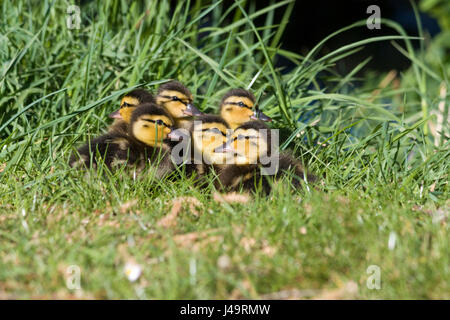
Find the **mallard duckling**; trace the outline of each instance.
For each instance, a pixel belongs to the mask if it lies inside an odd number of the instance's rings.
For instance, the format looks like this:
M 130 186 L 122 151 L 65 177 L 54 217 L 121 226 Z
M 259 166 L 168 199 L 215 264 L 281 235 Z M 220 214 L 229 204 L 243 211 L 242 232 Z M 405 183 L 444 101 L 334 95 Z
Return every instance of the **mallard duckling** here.
M 72 155 L 69 164 L 73 167 L 79 164 L 96 167 L 100 159 L 111 170 L 118 166 L 136 166 L 140 172 L 149 161 L 156 169 L 156 176 L 161 177 L 173 170 L 174 166 L 170 158 L 171 147 L 167 144 L 167 136 L 171 132 L 174 122 L 169 113 L 164 109 L 152 103 L 145 103 L 134 109 L 131 115 L 129 128 L 127 135 L 117 131 L 110 132 L 93 140 L 89 143 L 78 149 L 78 155 Z M 160 156 L 160 162 L 155 164 Z
M 109 115 L 109 117 L 115 119 L 115 120 L 108 130 L 110 132 L 119 132 L 123 134 L 128 134 L 129 129 L 129 125 L 131 118 L 132 113 L 139 104 L 148 103 L 155 103 L 155 99 L 151 93 L 144 89 L 136 89 L 124 95 L 121 100 L 119 109 Z
M 249 91 L 242 89 L 232 89 L 223 96 L 220 106 L 220 116 L 227 122 L 231 129 L 235 129 L 244 123 L 252 120 L 271 121 L 271 118 L 264 114 L 255 104 L 255 96 Z
M 270 128 L 260 121 L 250 121 L 237 128 L 225 144 L 215 149 L 215 152 L 222 153 L 230 153 L 232 156 L 232 163 L 223 167 L 219 174 L 216 186 L 219 189 L 236 191 L 241 188 L 247 191 L 257 192 L 259 186 L 265 194 L 271 193 L 271 184 L 267 178 L 271 176 L 276 180 L 282 177 L 288 171 L 293 171 L 294 175 L 293 183 L 295 187 L 299 187 L 302 180 L 305 174 L 304 169 L 301 163 L 288 153 L 276 154 L 272 148 L 272 136 Z M 317 180 L 312 174 L 307 174 L 307 180 L 310 182 Z M 261 169 L 267 169 L 267 175 L 263 175 Z M 275 167 L 271 166 L 275 163 Z
M 189 130 L 193 116 L 198 116 L 203 114 L 193 104 L 193 97 L 190 91 L 184 85 L 177 81 L 171 81 L 160 86 L 156 98 L 156 103 L 164 108 L 168 111 L 175 121 L 175 128 L 182 128 Z
M 174 130 L 168 136 L 176 141 L 181 140 L 184 145 L 179 150 L 188 150 L 183 153 L 189 155 L 189 161 L 185 164 L 186 172 L 188 176 L 195 172 L 200 177 L 206 176 L 212 169 L 218 173 L 225 162 L 226 154 L 222 153 L 217 153 L 213 150 L 223 145 L 226 142 L 227 132 L 229 128 L 226 122 L 220 116 L 214 115 L 206 115 L 206 114 L 196 118 L 192 123 L 189 131 L 188 140 L 183 132 L 179 130 Z M 176 146 L 173 153 L 176 153 Z M 176 161 L 179 163 L 182 161 Z
M 192 139 L 193 160 L 196 165 L 196 170 L 199 175 L 206 175 L 212 170 L 218 173 L 226 162 L 226 154 L 214 152 L 216 151 L 214 150 L 224 144 L 227 140 L 227 135 L 229 128 L 225 120 L 219 116 L 213 115 L 204 115 L 196 119 L 192 125 L 190 130 Z

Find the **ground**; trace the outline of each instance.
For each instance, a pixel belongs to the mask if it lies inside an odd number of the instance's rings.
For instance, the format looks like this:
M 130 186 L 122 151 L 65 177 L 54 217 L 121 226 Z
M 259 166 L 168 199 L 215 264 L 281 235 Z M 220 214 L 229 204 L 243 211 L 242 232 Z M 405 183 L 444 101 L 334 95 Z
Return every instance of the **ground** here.
M 392 186 L 383 194 L 360 190 L 295 192 L 280 183 L 271 196 L 236 199 L 236 203 L 221 202 L 213 190 L 200 191 L 189 186 L 188 180 L 155 187 L 151 180 L 140 181 L 137 186 L 131 177 L 116 188 L 119 177 L 98 180 L 78 174 L 83 180 L 74 180 L 70 198 L 65 196 L 57 184 L 48 183 L 43 190 L 36 187 L 26 194 L 18 192 L 14 196 L 23 207 L 2 203 L 0 231 L 2 239 L 0 278 L 0 291 L 3 298 L 146 298 L 150 299 L 327 298 L 345 299 L 350 298 L 448 298 L 449 286 L 448 224 L 449 202 L 441 206 L 417 204 Z M 53 196 L 44 196 L 45 191 L 53 190 Z

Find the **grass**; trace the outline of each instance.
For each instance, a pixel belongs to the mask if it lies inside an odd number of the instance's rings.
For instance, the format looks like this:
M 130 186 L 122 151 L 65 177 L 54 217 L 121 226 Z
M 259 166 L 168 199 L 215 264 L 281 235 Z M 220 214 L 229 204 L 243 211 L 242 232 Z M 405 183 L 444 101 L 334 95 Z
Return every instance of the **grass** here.
M 192 1 L 187 4 L 136 1 L 128 8 L 120 1 L 88 2 L 81 7 L 82 21 L 80 30 L 66 28 L 68 1 L 46 1 L 31 5 L 29 1 L 5 1 L 1 3 L 0 46 L 0 146 L 0 298 L 158 298 L 162 299 L 257 298 L 449 298 L 450 286 L 448 222 L 449 204 L 448 175 L 449 171 L 448 124 L 438 119 L 447 119 L 449 83 L 444 69 L 432 68 L 423 58 L 428 52 L 426 46 L 414 52 L 411 41 L 421 41 L 427 35 L 409 36 L 394 22 L 383 19 L 383 27 L 393 28 L 390 36 L 367 38 L 319 56 L 326 38 L 305 56 L 279 49 L 283 32 L 291 12 L 301 4 L 290 1 L 272 2 L 258 11 L 251 2 L 239 1 L 226 9 L 221 2 Z M 292 191 L 285 182 L 275 186 L 271 197 L 257 196 L 246 205 L 216 203 L 212 186 L 206 190 L 194 189 L 190 180 L 158 181 L 149 175 L 137 180 L 121 171 L 112 175 L 70 169 L 67 163 L 71 151 L 89 138 L 103 132 L 109 123 L 107 114 L 116 109 L 118 96 L 138 85 L 153 90 L 163 81 L 177 77 L 194 92 L 196 102 L 205 112 L 216 112 L 221 96 L 229 87 L 250 87 L 259 99 L 262 110 L 275 119 L 272 127 L 281 129 L 283 147 L 293 149 L 324 181 L 317 190 Z M 391 40 L 412 62 L 412 70 L 397 77 L 397 87 L 382 74 L 358 79 L 356 73 L 365 66 L 365 60 L 347 75 L 338 75 L 333 68 L 338 61 L 375 41 L 387 46 Z M 172 210 L 174 198 L 195 197 L 200 203 L 197 209 L 183 208 L 171 229 L 158 225 L 158 221 Z M 372 265 L 380 267 L 381 289 L 369 290 L 367 268 Z M 136 282 L 130 282 L 123 272 L 127 261 L 140 265 L 143 273 Z M 81 268 L 81 290 L 70 289 L 69 265 Z M 278 54 L 294 62 L 296 67 L 288 72 L 275 67 Z M 334 37 L 366 24 L 362 20 L 329 36 Z M 281 11 L 281 21 L 275 21 L 274 10 Z M 447 88 L 442 97 L 438 88 Z M 441 131 L 430 130 L 441 124 Z

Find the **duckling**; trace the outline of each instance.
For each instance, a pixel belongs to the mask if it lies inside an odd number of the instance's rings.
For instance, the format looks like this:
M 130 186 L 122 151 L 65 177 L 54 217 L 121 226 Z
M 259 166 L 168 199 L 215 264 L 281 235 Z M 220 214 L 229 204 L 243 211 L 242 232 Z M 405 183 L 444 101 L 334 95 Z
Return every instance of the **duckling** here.
M 271 121 L 271 118 L 264 114 L 255 104 L 255 96 L 249 91 L 242 89 L 231 89 L 222 98 L 220 106 L 220 116 L 227 122 L 231 129 L 235 129 L 244 123 L 252 120 Z
M 81 147 L 78 151 L 79 156 L 75 154 L 71 157 L 69 164 L 73 167 L 79 164 L 96 167 L 100 158 L 111 171 L 117 166 L 123 165 L 128 166 L 136 166 L 140 173 L 148 162 L 156 167 L 156 177 L 161 178 L 174 169 L 170 156 L 171 147 L 167 143 L 167 136 L 172 130 L 174 122 L 171 116 L 167 111 L 153 103 L 145 103 L 140 105 L 132 111 L 127 134 L 117 131 L 110 132 L 93 140 L 89 143 Z M 159 156 L 161 156 L 160 162 L 155 166 Z
M 109 128 L 108 132 L 119 132 L 122 134 L 128 134 L 128 127 L 131 120 L 131 115 L 133 111 L 139 104 L 146 103 L 155 103 L 155 99 L 151 93 L 144 89 L 136 89 L 123 96 L 120 103 L 120 108 L 116 111 L 110 114 L 109 117 L 115 119 L 113 123 Z
M 203 177 L 213 170 L 218 173 L 225 162 L 226 154 L 213 152 L 214 150 L 226 142 L 227 132 L 229 128 L 226 122 L 220 116 L 206 114 L 196 118 L 191 125 L 187 139 L 183 132 L 179 130 L 172 131 L 168 137 L 177 140 L 182 140 L 184 144 L 184 150 L 188 151 L 183 153 L 189 155 L 188 163 L 185 166 L 188 177 L 195 172 L 198 177 Z
M 276 181 L 287 173 L 285 171 L 293 171 L 294 175 L 293 184 L 296 188 L 300 186 L 300 182 L 304 176 L 304 169 L 301 163 L 288 153 L 284 153 L 277 155 L 272 148 L 272 136 L 271 131 L 265 124 L 260 121 L 251 121 L 245 123 L 236 129 L 226 143 L 213 151 L 220 153 L 232 153 L 232 163 L 224 166 L 220 172 L 216 184 L 216 188 L 234 191 L 238 191 L 242 186 L 243 190 L 256 192 L 260 186 L 263 193 L 268 195 L 271 191 L 271 184 L 267 179 L 271 174 Z M 268 168 L 267 164 L 278 158 L 278 163 L 272 172 L 268 172 L 269 175 L 263 175 L 260 168 Z M 316 180 L 315 176 L 307 173 L 307 180 L 312 183 Z
M 203 114 L 193 104 L 193 97 L 190 91 L 184 85 L 177 81 L 170 81 L 170 82 L 163 84 L 159 87 L 156 99 L 156 103 L 164 108 L 168 111 L 175 121 L 175 128 L 182 128 L 189 130 L 194 116 L 198 116 Z

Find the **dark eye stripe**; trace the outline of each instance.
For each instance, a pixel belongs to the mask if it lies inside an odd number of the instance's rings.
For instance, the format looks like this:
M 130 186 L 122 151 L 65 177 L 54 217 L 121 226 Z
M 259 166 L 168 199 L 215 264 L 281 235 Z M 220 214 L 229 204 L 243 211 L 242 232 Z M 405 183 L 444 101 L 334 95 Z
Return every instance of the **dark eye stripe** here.
M 250 139 L 254 139 L 259 137 L 255 136 L 249 136 L 239 135 L 236 137 L 234 137 L 233 141 L 245 139 L 249 140 Z
M 191 101 L 186 102 L 185 99 L 182 99 L 176 96 L 159 95 L 160 97 L 168 99 L 171 101 L 177 101 L 182 103 L 186 105 Z
M 160 125 L 163 125 L 167 127 L 169 127 L 171 126 L 167 124 L 162 120 L 161 119 L 155 120 L 147 119 L 143 118 L 142 120 L 153 123 Z
M 209 128 L 205 129 L 202 129 L 202 132 L 210 131 L 211 132 L 218 133 L 226 137 L 226 133 L 223 132 L 217 128 Z
M 238 106 L 250 109 L 251 111 L 252 109 L 252 107 L 250 107 L 244 103 L 242 102 L 226 102 L 225 104 L 237 105 Z

